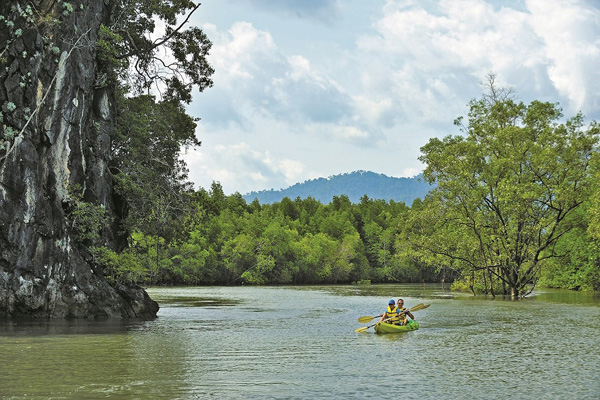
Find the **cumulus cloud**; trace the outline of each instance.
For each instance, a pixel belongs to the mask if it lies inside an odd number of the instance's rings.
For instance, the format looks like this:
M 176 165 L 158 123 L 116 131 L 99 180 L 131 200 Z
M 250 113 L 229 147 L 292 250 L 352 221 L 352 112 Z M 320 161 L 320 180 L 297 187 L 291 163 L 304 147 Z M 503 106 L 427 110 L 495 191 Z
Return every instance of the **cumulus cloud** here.
M 248 22 L 237 22 L 226 32 L 217 32 L 215 26 L 209 24 L 204 28 L 208 35 L 213 38 L 213 49 L 208 59 L 215 68 L 214 83 L 209 102 L 204 95 L 197 96 L 194 106 L 200 115 L 206 115 L 203 122 L 210 125 L 212 121 L 221 126 L 238 124 L 246 128 L 256 125 L 258 119 L 285 120 L 290 124 L 289 131 L 300 133 L 296 128 L 305 123 L 337 123 L 341 120 L 351 118 L 354 105 L 349 96 L 335 80 L 312 67 L 308 59 L 300 55 L 285 55 L 280 52 L 269 33 L 257 29 Z
M 257 149 L 244 142 L 230 145 L 218 145 L 210 149 L 197 149 L 186 154 L 185 158 L 190 170 L 190 179 L 207 189 L 213 181 L 220 182 L 226 192 L 238 191 L 243 194 L 254 190 L 258 187 L 273 187 L 280 188 L 288 186 L 301 180 L 303 175 L 306 171 L 305 165 L 300 161 L 279 156 L 266 149 Z
M 248 22 L 236 22 L 226 32 L 222 33 L 216 30 L 216 26 L 212 25 L 204 26 L 204 29 L 213 40 L 213 47 L 210 52 L 209 61 L 215 66 L 215 77 L 220 78 L 225 85 L 234 82 L 244 82 L 251 81 L 261 75 L 265 65 L 278 65 L 281 61 L 275 43 L 269 32 L 256 29 Z
M 545 0 L 531 0 L 527 2 L 527 7 L 531 14 L 530 24 L 533 30 L 543 43 L 542 51 L 547 61 L 546 71 L 551 82 L 558 91 L 569 100 L 570 111 L 582 111 L 587 114 L 593 114 L 597 116 L 600 104 L 600 41 L 600 11 L 589 3 L 569 1 Z
M 393 102 L 403 117 L 416 116 L 424 121 L 447 120 L 450 116 L 443 111 L 469 93 L 473 97 L 478 97 L 481 90 L 476 84 L 492 71 L 515 88 L 517 94 L 530 96 L 548 101 L 556 101 L 557 93 L 563 95 L 569 109 L 593 111 L 598 109 L 600 79 L 600 70 L 595 66 L 600 65 L 600 40 L 591 38 L 600 38 L 600 11 L 589 3 L 539 0 L 529 0 L 523 10 L 503 6 L 499 7 L 482 0 L 439 2 L 435 10 L 428 11 L 418 2 L 410 3 L 391 1 L 387 3 L 381 16 L 374 24 L 376 34 L 364 35 L 357 42 L 358 49 L 366 54 L 365 58 L 386 60 L 387 73 L 378 73 L 381 80 L 395 88 Z M 370 82 L 375 92 L 379 82 Z

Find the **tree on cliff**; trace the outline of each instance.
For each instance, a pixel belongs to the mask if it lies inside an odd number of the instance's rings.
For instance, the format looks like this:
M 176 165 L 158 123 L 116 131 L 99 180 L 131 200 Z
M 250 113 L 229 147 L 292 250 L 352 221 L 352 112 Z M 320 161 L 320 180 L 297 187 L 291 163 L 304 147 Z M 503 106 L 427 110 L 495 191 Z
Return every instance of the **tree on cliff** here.
M 512 297 L 521 297 L 535 284 L 544 261 L 563 255 L 557 245 L 574 226 L 575 211 L 590 197 L 590 161 L 596 150 L 600 128 L 595 122 L 586 127 L 582 115 L 577 115 L 560 124 L 562 113 L 557 105 L 535 101 L 528 105 L 515 102 L 507 93 L 495 87 L 491 75 L 488 95 L 482 99 L 471 102 L 467 126 L 463 126 L 460 118 L 456 123 L 463 128 L 465 136 L 449 136 L 441 140 L 434 138 L 421 149 L 423 154 L 419 159 L 428 165 L 424 174 L 431 184 L 435 182 L 439 185 L 427 199 L 422 210 L 414 213 L 410 222 L 412 243 L 424 252 L 431 254 L 462 270 L 465 277 L 481 272 L 492 288 L 491 281 L 497 279 L 507 287 Z
M 155 85 L 176 108 L 190 100 L 192 87 L 197 86 L 202 90 L 211 85 L 212 70 L 205 59 L 211 43 L 197 27 L 184 29 L 190 14 L 199 7 L 191 1 L 143 0 L 69 2 L 40 0 L 28 1 L 11 0 L 0 3 L 0 316 L 30 315 L 44 317 L 154 316 L 158 308 L 142 289 L 120 285 L 110 286 L 95 266 L 87 247 L 92 236 L 82 234 L 80 221 L 86 217 L 84 210 L 93 210 L 94 221 L 98 210 L 104 210 L 103 220 L 116 217 L 112 174 L 108 166 L 111 155 L 111 141 L 115 136 L 117 120 L 116 103 L 127 93 L 143 93 Z M 96 236 L 95 243 L 115 247 L 116 224 L 108 224 Z M 152 39 L 158 19 L 165 23 L 165 32 L 159 39 Z M 169 51 L 169 58 L 157 57 L 162 48 Z M 92 207 L 81 207 L 82 203 L 89 203 Z
M 187 167 L 180 157 L 181 148 L 201 145 L 195 135 L 196 120 L 186 114 L 183 104 L 190 102 L 193 86 L 202 91 L 213 84 L 210 77 L 214 71 L 205 59 L 212 44 L 198 27 L 183 29 L 191 15 L 200 5 L 188 0 L 179 2 L 155 1 L 134 2 L 120 1 L 112 3 L 110 23 L 101 27 L 99 46 L 99 59 L 106 72 L 107 81 L 117 87 L 116 131 L 112 138 L 110 167 L 116 179 L 116 187 L 119 198 L 117 213 L 122 220 L 121 228 L 127 233 L 135 230 L 168 238 L 176 229 L 169 229 L 184 213 L 192 187 L 187 181 Z M 153 39 L 156 20 L 162 20 L 166 26 L 162 36 Z M 162 99 L 158 102 L 149 92 L 153 90 L 160 92 Z M 126 93 L 135 93 L 140 95 L 132 97 Z M 178 22 L 177 15 L 185 15 Z

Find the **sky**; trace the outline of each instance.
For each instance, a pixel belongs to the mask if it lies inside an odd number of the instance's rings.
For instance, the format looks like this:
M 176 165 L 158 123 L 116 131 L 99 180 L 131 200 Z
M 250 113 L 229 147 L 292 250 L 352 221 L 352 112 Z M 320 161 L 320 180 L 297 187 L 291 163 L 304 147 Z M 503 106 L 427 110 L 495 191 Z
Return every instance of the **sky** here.
M 226 194 L 285 188 L 300 182 L 364 169 L 398 178 L 418 175 L 425 167 L 418 159 L 421 149 L 431 138 L 462 134 L 452 122 L 459 116 L 467 116 L 469 100 L 482 97 L 486 75 L 493 73 L 499 86 L 512 88 L 520 101 L 527 103 L 535 100 L 559 103 L 566 118 L 582 112 L 588 121 L 600 119 L 600 0 L 413 0 L 201 0 L 202 4 L 190 20 L 192 24 L 201 27 L 213 44 L 208 60 L 215 69 L 213 87 L 195 95 L 187 113 L 199 118 L 196 134 L 203 146 L 187 151 L 184 156 L 190 170 L 189 176 L 198 188 L 210 189 L 212 182 L 219 182 Z

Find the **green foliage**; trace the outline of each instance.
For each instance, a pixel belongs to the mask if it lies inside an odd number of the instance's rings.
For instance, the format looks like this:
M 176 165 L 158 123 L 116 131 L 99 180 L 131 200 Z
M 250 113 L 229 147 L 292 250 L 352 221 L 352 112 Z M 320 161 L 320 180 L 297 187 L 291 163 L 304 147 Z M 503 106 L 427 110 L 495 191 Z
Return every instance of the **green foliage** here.
M 521 296 L 536 283 L 543 265 L 559 255 L 557 246 L 574 225 L 573 215 L 590 194 L 590 159 L 594 153 L 600 132 L 596 124 L 584 129 L 582 116 L 577 115 L 563 124 L 557 122 L 563 116 L 557 105 L 534 101 L 528 107 L 509 98 L 501 99 L 489 96 L 477 101 L 471 101 L 465 136 L 448 136 L 442 140 L 435 138 L 422 148 L 421 161 L 427 164 L 424 177 L 438 186 L 408 223 L 413 231 L 412 243 L 424 253 L 431 253 L 436 260 L 445 259 L 466 276 L 480 272 L 492 291 L 497 279 L 509 288 L 513 297 Z
M 588 233 L 591 238 L 596 241 L 600 241 L 600 157 L 598 153 L 593 156 L 591 164 L 593 172 L 591 182 L 592 186 L 591 189 L 590 202 L 587 213 L 589 222 L 588 229 Z M 598 125 L 594 125 L 594 129 L 599 129 Z
M 549 260 L 548 264 L 541 274 L 540 285 L 547 287 L 563 288 L 588 291 L 593 290 L 600 291 L 600 242 L 589 235 L 589 229 L 588 225 L 590 221 L 588 217 L 592 206 L 588 204 L 585 208 L 579 210 L 574 229 L 567 233 L 564 238 L 557 247 L 557 253 L 562 256 Z
M 164 237 L 141 231 L 135 231 L 125 252 L 136 254 L 136 259 L 148 268 L 140 283 L 153 284 L 278 284 L 345 283 L 360 281 L 413 281 L 423 278 L 422 274 L 413 272 L 416 267 L 409 259 L 398 265 L 392 236 L 401 223 L 392 211 L 403 210 L 404 215 L 408 209 L 403 204 L 366 200 L 359 205 L 351 204 L 343 195 L 327 206 L 311 198 L 293 201 L 286 199 L 279 203 L 265 205 L 255 204 L 247 205 L 239 194 L 225 195 L 220 184 L 214 182 L 209 191 L 201 189 L 190 196 L 191 204 L 182 224 L 167 225 L 169 230 L 178 230 L 177 234 L 165 232 Z M 387 248 L 386 258 L 390 258 L 389 268 L 398 267 L 380 272 L 379 258 L 372 265 L 367 258 L 364 239 L 361 235 L 362 220 L 376 232 L 381 232 L 381 237 L 371 233 L 369 243 L 375 247 Z
M 96 42 L 97 58 L 100 69 L 106 73 L 110 78 L 110 82 L 114 84 L 120 79 L 126 79 L 126 73 L 129 64 L 128 59 L 119 57 L 118 43 L 123 42 L 123 37 L 114 32 L 104 25 L 101 25 L 98 33 L 98 38 Z M 102 85 L 97 86 L 104 86 L 109 82 L 108 80 Z
M 154 96 L 139 96 L 134 98 L 121 98 L 118 106 L 117 131 L 112 142 L 112 158 L 110 166 L 116 180 L 116 191 L 122 198 L 122 206 L 118 211 L 122 219 L 125 230 L 129 232 L 139 231 L 149 235 L 158 235 L 170 241 L 177 231 L 176 227 L 191 213 L 191 184 L 187 182 L 187 168 L 181 158 L 182 148 L 200 145 L 195 136 L 196 121 L 186 113 L 182 106 L 170 101 L 156 102 Z
M 69 196 L 66 200 L 65 206 L 67 211 L 66 216 L 69 222 L 69 225 L 72 231 L 72 237 L 77 241 L 81 242 L 92 241 L 99 238 L 101 230 L 111 222 L 106 210 L 105 206 L 91 203 L 84 201 L 81 186 L 77 185 L 69 186 Z
M 105 247 L 93 247 L 92 252 L 96 264 L 101 267 L 108 282 L 116 286 L 121 284 L 126 285 L 134 284 L 145 281 L 149 275 L 147 270 L 140 261 L 137 255 L 130 251 L 125 251 L 119 254 Z

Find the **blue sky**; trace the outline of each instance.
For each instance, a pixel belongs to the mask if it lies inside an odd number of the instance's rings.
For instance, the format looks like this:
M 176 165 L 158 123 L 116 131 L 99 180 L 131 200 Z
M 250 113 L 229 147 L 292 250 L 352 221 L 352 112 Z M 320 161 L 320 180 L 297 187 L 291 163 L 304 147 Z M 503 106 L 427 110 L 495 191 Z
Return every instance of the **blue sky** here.
M 200 119 L 196 134 L 204 145 L 185 154 L 191 180 L 197 185 L 208 189 L 213 181 L 219 181 L 227 194 L 274 188 L 280 189 L 305 180 L 359 170 L 368 170 L 396 177 L 415 176 L 425 167 L 418 161 L 419 149 L 431 138 L 460 134 L 452 120 L 467 113 L 467 103 L 482 94 L 481 82 L 492 71 L 501 85 L 512 87 L 520 100 L 528 103 L 533 100 L 559 102 L 568 118 L 580 111 L 590 120 L 600 120 L 600 1 L 539 0 L 499 1 L 469 0 L 438 1 L 426 0 L 202 0 L 202 5 L 190 21 L 205 31 L 214 44 L 209 59 L 215 70 L 213 87 L 195 95 L 188 111 Z

